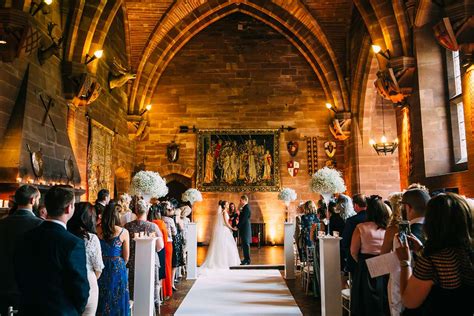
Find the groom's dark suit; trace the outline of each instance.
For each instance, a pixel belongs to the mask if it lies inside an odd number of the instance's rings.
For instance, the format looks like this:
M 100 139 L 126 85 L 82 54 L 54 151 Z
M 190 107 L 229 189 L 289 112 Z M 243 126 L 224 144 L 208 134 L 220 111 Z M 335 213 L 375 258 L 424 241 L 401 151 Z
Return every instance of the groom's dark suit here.
M 250 219 L 251 213 L 250 208 L 247 203 L 240 211 L 238 227 L 241 240 L 242 250 L 243 250 L 244 258 L 243 263 L 250 263 L 250 254 L 251 232 L 251 226 Z

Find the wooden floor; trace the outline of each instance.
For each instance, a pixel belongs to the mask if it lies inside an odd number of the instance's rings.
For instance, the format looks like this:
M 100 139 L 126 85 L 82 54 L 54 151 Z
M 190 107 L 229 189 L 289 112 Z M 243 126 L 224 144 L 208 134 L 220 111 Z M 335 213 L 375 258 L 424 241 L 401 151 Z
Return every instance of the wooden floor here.
M 321 307 L 320 300 L 310 295 L 306 295 L 301 285 L 301 280 L 298 272 L 295 280 L 286 280 L 287 285 L 301 310 L 304 315 L 312 315 L 316 316 L 321 315 Z M 283 246 L 268 246 L 259 249 L 255 247 L 251 247 L 251 256 L 252 264 L 259 265 L 279 265 L 283 264 Z M 193 285 L 195 281 L 191 280 L 183 280 L 176 284 L 178 291 L 173 294 L 173 298 L 165 302 L 161 307 L 161 315 L 174 315 L 179 306 Z M 204 262 L 207 251 L 207 247 L 198 247 L 198 265 L 200 265 Z

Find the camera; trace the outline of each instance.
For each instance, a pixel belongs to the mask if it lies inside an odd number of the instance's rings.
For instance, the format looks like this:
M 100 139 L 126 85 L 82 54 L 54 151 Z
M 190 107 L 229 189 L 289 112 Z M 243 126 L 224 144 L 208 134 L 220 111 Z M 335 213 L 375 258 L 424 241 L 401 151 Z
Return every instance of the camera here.
M 408 221 L 401 221 L 399 224 L 399 235 L 402 242 L 403 243 L 405 243 L 407 239 L 407 235 L 409 235 L 411 234 L 410 225 Z

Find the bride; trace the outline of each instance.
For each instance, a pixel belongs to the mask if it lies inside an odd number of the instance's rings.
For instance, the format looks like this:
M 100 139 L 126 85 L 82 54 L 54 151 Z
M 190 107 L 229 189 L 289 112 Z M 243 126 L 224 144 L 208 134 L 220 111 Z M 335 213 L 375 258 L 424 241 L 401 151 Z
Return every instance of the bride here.
M 220 200 L 215 223 L 205 262 L 202 264 L 200 269 L 227 269 L 232 266 L 238 266 L 240 263 L 240 258 L 235 240 L 232 233 L 233 229 L 229 223 L 229 216 L 228 212 L 229 204 L 227 201 L 221 201 Z

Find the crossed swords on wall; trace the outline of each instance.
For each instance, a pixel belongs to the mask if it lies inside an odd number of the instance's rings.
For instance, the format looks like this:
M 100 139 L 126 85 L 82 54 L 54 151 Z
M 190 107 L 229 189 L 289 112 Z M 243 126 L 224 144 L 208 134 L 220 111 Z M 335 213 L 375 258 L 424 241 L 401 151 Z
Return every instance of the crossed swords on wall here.
M 46 121 L 49 117 L 49 119 L 53 128 L 56 133 L 57 131 L 55 125 L 50 113 L 55 104 L 55 102 L 53 98 L 47 95 L 46 95 L 44 99 L 43 94 L 44 93 L 39 93 L 39 97 L 43 106 L 45 110 L 45 113 L 43 117 L 41 125 L 45 127 Z M 45 99 L 47 96 L 48 100 L 46 102 Z

